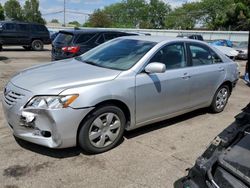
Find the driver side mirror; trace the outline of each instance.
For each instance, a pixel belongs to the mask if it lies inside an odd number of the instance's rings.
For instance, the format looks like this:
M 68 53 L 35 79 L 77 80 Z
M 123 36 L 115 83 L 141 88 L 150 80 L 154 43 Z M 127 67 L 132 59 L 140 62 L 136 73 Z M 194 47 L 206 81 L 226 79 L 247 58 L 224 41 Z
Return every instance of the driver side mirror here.
M 155 73 L 164 73 L 166 71 L 166 67 L 165 64 L 157 62 L 153 62 L 151 63 L 150 63 L 146 66 L 144 70 L 145 70 L 145 72 L 150 74 Z

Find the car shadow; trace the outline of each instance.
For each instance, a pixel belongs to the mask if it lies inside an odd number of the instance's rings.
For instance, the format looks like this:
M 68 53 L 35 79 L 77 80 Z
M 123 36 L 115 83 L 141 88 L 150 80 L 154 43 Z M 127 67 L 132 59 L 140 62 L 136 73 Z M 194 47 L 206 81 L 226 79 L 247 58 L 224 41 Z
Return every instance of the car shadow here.
M 202 108 L 179 116 L 162 121 L 144 126 L 134 130 L 130 131 L 126 131 L 124 135 L 126 139 L 131 139 L 140 135 L 141 135 L 158 130 L 165 127 L 171 126 L 178 123 L 192 118 L 198 116 L 203 115 L 207 113 L 208 113 L 208 108 Z
M 19 139 L 19 138 L 15 137 L 15 139 L 19 146 L 30 151 L 43 155 L 44 155 L 55 158 L 68 158 L 77 156 L 81 154 L 86 155 L 94 155 L 89 153 L 88 153 L 83 150 L 79 147 L 74 147 L 62 149 L 55 149 L 49 148 Z M 186 114 L 163 121 L 148 125 L 131 131 L 125 131 L 124 136 L 127 139 L 133 139 L 134 137 L 158 130 L 165 127 L 170 126 L 175 124 L 192 118 L 201 115 L 208 113 L 208 109 L 207 108 L 203 108 L 192 112 L 186 113 Z M 116 145 L 118 146 L 124 142 L 124 138 L 122 138 L 120 142 Z
M 81 154 L 86 155 L 94 155 L 89 153 L 88 153 L 81 149 L 79 146 L 67 148 L 55 149 L 49 148 L 42 146 L 20 139 L 16 137 L 14 137 L 18 145 L 25 149 L 38 154 L 44 155 L 49 157 L 61 159 L 64 158 L 68 158 L 77 156 Z M 122 140 L 116 145 L 119 146 L 124 140 L 124 138 L 120 139 Z

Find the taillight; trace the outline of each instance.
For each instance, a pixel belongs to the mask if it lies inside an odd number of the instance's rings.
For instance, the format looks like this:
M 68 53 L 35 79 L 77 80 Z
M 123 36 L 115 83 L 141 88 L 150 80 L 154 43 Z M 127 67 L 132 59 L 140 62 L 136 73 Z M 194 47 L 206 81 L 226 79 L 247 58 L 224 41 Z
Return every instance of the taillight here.
M 64 52 L 73 53 L 77 53 L 80 49 L 80 47 L 78 46 L 68 46 L 66 47 L 62 47 L 62 49 Z

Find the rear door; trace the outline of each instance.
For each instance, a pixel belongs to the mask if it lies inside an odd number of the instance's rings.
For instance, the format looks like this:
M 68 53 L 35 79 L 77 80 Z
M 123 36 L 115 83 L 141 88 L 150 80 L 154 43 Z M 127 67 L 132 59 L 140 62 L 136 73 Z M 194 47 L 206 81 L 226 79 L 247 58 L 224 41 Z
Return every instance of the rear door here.
M 20 45 L 26 45 L 30 44 L 31 40 L 30 39 L 30 28 L 29 24 L 17 24 L 17 31 L 18 31 L 17 33 L 18 41 Z
M 218 55 L 207 46 L 202 44 L 193 42 L 194 43 L 190 42 L 186 45 L 188 46 L 189 57 L 191 61 L 192 68 L 191 79 L 190 79 L 192 83 L 191 87 L 190 96 L 190 101 L 192 106 L 197 106 L 205 104 L 208 104 L 211 100 L 216 90 L 223 82 L 225 78 L 225 65 Z

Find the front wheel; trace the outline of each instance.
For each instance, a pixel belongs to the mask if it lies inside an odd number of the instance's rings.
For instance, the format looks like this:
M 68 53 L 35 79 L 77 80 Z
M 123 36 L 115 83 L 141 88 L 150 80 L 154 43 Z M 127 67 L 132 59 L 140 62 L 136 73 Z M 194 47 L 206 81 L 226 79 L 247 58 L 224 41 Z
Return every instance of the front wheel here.
M 216 92 L 214 96 L 213 101 L 211 105 L 211 108 L 212 112 L 217 113 L 222 112 L 224 109 L 228 101 L 228 99 L 230 95 L 230 91 L 228 86 L 226 85 L 222 85 Z
M 95 154 L 105 152 L 111 149 L 117 145 L 122 138 L 124 132 L 126 120 L 125 116 L 122 110 L 115 106 L 110 105 L 104 106 L 99 108 L 90 114 L 81 126 L 78 137 L 78 142 L 81 148 L 90 153 Z
M 40 40 L 34 40 L 31 45 L 33 50 L 38 51 L 44 50 L 43 49 L 44 45 L 42 41 Z

